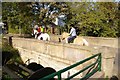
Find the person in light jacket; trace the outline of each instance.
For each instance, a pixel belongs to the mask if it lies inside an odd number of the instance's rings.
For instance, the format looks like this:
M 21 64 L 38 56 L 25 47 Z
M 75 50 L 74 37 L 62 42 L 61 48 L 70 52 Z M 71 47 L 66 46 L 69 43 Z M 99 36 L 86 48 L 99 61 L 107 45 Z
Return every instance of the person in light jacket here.
M 68 43 L 73 42 L 76 37 L 77 37 L 76 30 L 73 24 L 71 25 L 72 27 L 69 34 L 70 34 L 70 37 L 68 37 Z

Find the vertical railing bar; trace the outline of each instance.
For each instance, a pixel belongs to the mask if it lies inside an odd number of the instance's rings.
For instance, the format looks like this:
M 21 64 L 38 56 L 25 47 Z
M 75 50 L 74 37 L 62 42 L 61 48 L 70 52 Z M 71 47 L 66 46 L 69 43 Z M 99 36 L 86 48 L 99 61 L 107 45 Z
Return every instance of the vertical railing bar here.
M 90 65 L 79 71 L 66 79 L 64 80 L 68 80 L 74 77 L 84 71 L 96 64 L 98 63 L 96 62 L 94 63 L 93 63 Z
M 95 72 L 100 71 L 101 71 L 101 52 L 100 55 L 98 57 L 98 64 L 96 68 L 90 73 L 88 74 L 84 77 L 79 80 L 83 80 L 87 79 L 92 76 Z
M 58 73 L 57 77 L 58 75 L 58 80 L 61 80 L 61 73 Z
M 90 74 L 88 74 L 84 77 L 79 80 L 86 80 L 94 74 L 100 69 L 98 68 L 94 69 Z
M 100 52 L 99 59 L 99 71 L 101 71 L 101 67 L 102 59 L 101 53 Z

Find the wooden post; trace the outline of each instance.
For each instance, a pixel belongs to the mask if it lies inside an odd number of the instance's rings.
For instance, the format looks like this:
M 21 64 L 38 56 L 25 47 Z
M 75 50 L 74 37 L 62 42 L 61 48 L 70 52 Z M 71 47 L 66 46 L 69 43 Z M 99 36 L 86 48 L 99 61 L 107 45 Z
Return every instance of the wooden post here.
M 12 46 L 12 37 L 14 36 L 9 36 L 9 41 L 8 41 L 10 46 Z
M 51 27 L 51 33 L 54 34 L 55 34 L 54 29 L 54 27 Z

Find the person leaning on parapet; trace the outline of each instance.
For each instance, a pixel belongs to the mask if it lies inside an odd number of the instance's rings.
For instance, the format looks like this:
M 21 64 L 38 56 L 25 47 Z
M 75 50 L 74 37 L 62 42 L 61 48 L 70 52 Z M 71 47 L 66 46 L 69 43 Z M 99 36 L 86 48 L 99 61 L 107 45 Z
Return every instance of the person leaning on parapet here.
M 69 25 L 71 26 L 70 34 L 69 32 L 70 37 L 68 37 L 68 43 L 73 42 L 73 40 L 77 37 L 76 30 L 73 24 Z

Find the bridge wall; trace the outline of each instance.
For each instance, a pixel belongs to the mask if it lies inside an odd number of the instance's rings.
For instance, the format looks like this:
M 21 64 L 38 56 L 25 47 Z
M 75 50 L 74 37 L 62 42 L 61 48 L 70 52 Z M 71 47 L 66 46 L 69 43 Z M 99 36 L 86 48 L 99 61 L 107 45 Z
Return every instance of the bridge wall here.
M 95 37 L 81 36 L 77 36 L 79 37 L 83 37 L 87 40 L 90 45 L 104 46 L 116 48 L 118 48 L 118 38 L 111 38 L 99 37 Z M 61 36 L 59 35 L 49 35 L 51 36 L 51 40 L 54 41 L 58 41 L 60 37 L 61 39 Z
M 39 41 L 39 40 L 32 39 L 18 38 L 14 38 L 13 36 L 12 43 L 13 41 L 13 46 L 19 50 L 21 57 L 24 62 L 28 59 L 31 59 L 31 61 L 34 61 L 41 64 L 46 67 L 50 66 L 57 70 L 57 71 L 75 63 L 84 59 L 100 52 L 102 53 L 102 69 L 105 73 L 106 76 L 111 76 L 113 73 L 113 68 L 115 63 L 114 59 L 116 55 L 118 52 L 117 48 L 113 48 L 104 46 L 93 45 L 89 46 L 80 46 L 71 44 L 67 44 L 59 43 L 56 39 L 56 42 Z M 77 71 L 77 69 L 79 69 L 87 65 L 88 63 L 92 63 L 90 62 L 83 64 L 75 69 L 71 71 L 70 71 L 72 75 L 72 73 Z M 82 74 L 78 76 L 81 76 L 85 74 L 85 73 Z M 66 77 L 68 72 L 67 72 L 65 76 Z M 109 69 L 108 67 L 109 65 Z M 115 73 L 117 73 L 116 71 Z

